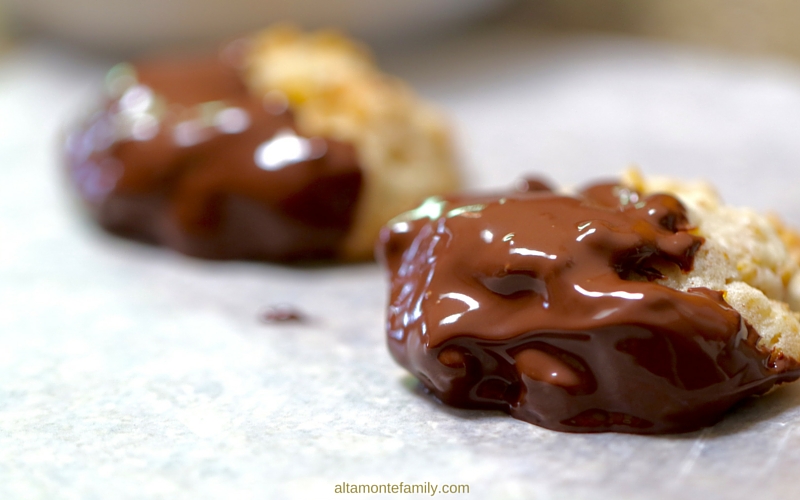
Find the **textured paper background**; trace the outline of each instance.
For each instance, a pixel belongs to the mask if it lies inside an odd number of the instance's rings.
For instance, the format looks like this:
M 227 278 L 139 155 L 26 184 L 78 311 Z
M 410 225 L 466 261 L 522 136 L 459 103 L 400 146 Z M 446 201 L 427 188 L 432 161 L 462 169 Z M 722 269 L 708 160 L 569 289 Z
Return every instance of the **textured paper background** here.
M 329 268 L 290 268 L 267 264 L 204 262 L 108 237 L 88 225 L 64 188 L 58 160 L 57 133 L 87 103 L 109 62 L 30 42 L 0 57 L 0 498 L 165 498 L 329 498 L 337 483 L 469 483 L 473 498 L 793 498 L 800 490 L 800 384 L 745 403 L 715 427 L 682 436 L 572 435 L 544 430 L 497 413 L 446 409 L 422 394 L 386 352 L 382 332 L 385 285 L 381 271 L 371 264 Z M 714 179 L 729 202 L 777 211 L 800 226 L 800 69 L 780 63 L 730 59 L 713 54 L 693 54 L 686 49 L 605 38 L 541 39 L 507 28 L 385 58 L 385 67 L 407 78 L 451 113 L 472 188 L 506 186 L 522 173 L 537 171 L 565 184 L 614 173 L 634 161 L 647 172 Z M 273 303 L 297 304 L 313 319 L 309 324 L 274 326 L 258 323 L 259 311 Z

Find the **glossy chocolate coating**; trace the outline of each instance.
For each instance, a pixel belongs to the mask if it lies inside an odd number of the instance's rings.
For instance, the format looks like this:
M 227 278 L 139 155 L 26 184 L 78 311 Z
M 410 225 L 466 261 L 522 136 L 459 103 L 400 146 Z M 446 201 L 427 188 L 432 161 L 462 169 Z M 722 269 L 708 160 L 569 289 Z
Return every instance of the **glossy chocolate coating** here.
M 108 104 L 68 138 L 66 148 L 69 177 L 97 221 L 106 229 L 117 234 L 172 247 L 184 253 L 205 258 L 286 260 L 336 257 L 340 244 L 350 227 L 363 180 L 353 146 L 324 138 L 305 138 L 298 132 L 291 114 L 280 100 L 263 100 L 248 93 L 234 65 L 216 56 L 205 58 L 168 59 L 118 66 L 108 74 Z
M 462 407 L 502 409 L 523 420 L 552 429 L 574 432 L 614 431 L 640 433 L 683 432 L 715 423 L 732 404 L 749 395 L 762 393 L 778 382 L 798 378 L 798 365 L 757 348 L 758 336 L 718 292 L 700 288 L 682 292 L 657 284 L 666 269 L 689 271 L 703 239 L 691 234 L 684 207 L 674 197 L 658 194 L 643 198 L 639 193 L 611 184 L 594 185 L 575 197 L 554 194 L 538 181 L 532 189 L 502 197 L 431 200 L 389 224 L 382 232 L 379 255 L 391 274 L 391 291 L 387 325 L 391 354 L 444 403 Z

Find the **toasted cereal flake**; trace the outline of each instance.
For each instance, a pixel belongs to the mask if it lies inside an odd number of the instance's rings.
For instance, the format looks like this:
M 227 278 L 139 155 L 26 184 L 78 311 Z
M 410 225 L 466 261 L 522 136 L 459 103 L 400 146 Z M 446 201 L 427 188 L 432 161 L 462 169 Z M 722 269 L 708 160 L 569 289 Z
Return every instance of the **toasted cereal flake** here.
M 681 290 L 697 287 L 704 287 L 723 292 L 725 300 L 740 313 L 761 336 L 760 345 L 800 361 L 800 264 L 800 234 L 788 228 L 775 217 L 767 217 L 748 209 L 725 206 L 710 185 L 701 182 L 689 183 L 666 178 L 645 178 L 637 170 L 630 170 L 622 175 L 622 183 L 646 194 L 659 192 L 671 194 L 679 198 L 687 208 L 690 222 L 696 227 L 696 233 L 707 239 L 695 256 L 694 267 L 690 273 L 667 272 L 662 284 Z

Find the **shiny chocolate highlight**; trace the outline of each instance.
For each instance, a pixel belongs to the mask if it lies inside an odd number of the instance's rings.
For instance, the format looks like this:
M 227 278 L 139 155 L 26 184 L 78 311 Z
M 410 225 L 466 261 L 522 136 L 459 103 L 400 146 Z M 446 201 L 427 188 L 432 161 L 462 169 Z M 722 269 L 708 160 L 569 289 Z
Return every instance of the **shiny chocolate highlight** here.
M 663 194 L 647 196 L 615 184 L 596 184 L 573 196 L 556 195 L 542 182 L 533 178 L 505 196 L 429 200 L 419 208 L 393 220 L 382 232 L 378 252 L 391 277 L 387 325 L 390 353 L 442 401 L 458 407 L 500 409 L 517 418 L 551 429 L 572 432 L 614 431 L 636 433 L 686 432 L 715 423 L 735 402 L 800 375 L 798 364 L 780 362 L 757 345 L 758 336 L 717 291 L 699 288 L 680 292 L 657 283 L 669 271 L 688 272 L 704 239 L 693 234 L 684 208 L 676 198 Z

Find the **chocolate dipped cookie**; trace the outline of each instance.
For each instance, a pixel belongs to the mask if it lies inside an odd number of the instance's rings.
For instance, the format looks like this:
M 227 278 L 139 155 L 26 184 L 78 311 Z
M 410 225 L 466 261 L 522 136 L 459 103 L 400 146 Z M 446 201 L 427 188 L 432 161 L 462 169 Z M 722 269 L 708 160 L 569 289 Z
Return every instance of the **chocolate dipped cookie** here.
M 424 197 L 456 189 L 458 182 L 447 128 L 442 115 L 418 98 L 404 83 L 379 71 L 365 48 L 331 31 L 307 34 L 283 25 L 234 42 L 211 55 L 153 58 L 115 66 L 107 75 L 104 105 L 68 135 L 65 146 L 68 177 L 96 223 L 112 233 L 166 246 L 196 257 L 219 259 L 296 260 L 315 259 L 358 260 L 372 258 L 373 241 L 382 225 L 391 217 L 418 204 Z
M 551 429 L 572 432 L 668 433 L 689 431 L 716 423 L 734 403 L 800 376 L 800 320 L 797 311 L 799 274 L 791 243 L 794 232 L 751 211 L 726 207 L 707 185 L 645 178 L 631 171 L 617 181 L 592 185 L 572 194 L 555 192 L 539 180 L 523 183 L 523 189 L 499 195 L 432 198 L 414 210 L 395 218 L 382 231 L 378 252 L 391 280 L 387 322 L 388 344 L 393 357 L 442 402 L 459 407 L 503 410 L 515 417 Z

